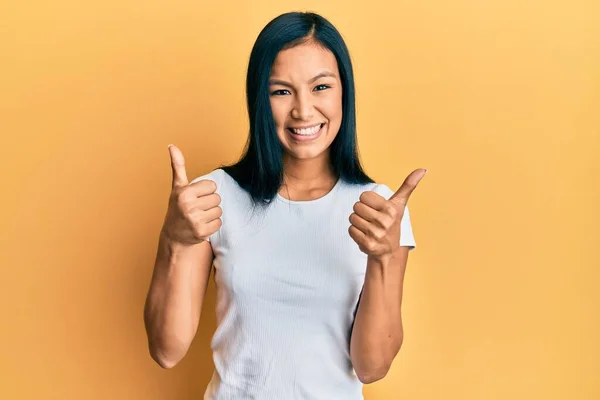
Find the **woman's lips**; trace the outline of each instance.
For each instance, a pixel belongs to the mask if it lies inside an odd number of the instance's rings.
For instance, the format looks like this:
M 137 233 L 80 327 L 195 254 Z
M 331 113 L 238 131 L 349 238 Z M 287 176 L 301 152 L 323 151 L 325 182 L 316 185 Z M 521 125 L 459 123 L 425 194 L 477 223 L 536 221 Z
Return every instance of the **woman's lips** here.
M 325 125 L 327 125 L 325 123 L 321 123 L 319 128 L 314 134 L 306 135 L 297 134 L 291 129 L 293 128 L 286 128 L 286 132 L 296 141 L 301 142 L 312 141 L 318 138 L 321 134 Z

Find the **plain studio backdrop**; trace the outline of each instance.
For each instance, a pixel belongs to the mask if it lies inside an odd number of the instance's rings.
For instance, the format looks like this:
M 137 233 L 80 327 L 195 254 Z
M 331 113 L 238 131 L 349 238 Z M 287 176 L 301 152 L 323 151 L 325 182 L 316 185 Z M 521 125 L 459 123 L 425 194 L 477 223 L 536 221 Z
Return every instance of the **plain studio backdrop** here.
M 0 296 L 0 399 L 120 400 L 201 399 L 213 368 L 209 342 L 215 328 L 214 283 L 211 279 L 198 333 L 187 357 L 175 369 L 163 370 L 148 355 L 142 312 L 172 181 L 167 144 L 176 143 L 186 156 L 190 180 L 240 156 L 248 131 L 244 92 L 245 73 L 251 47 L 263 25 L 280 13 L 296 10 L 319 12 L 338 26 L 350 49 L 356 73 L 359 147 L 367 171 L 395 191 L 412 169 L 424 167 L 430 170 L 410 199 L 411 215 L 418 248 L 409 258 L 403 302 L 404 344 L 386 378 L 364 388 L 366 400 L 600 399 L 600 253 L 600 4 L 597 0 L 379 1 L 234 1 L 230 2 L 97 0 L 10 1 L 0 4 L 0 130 L 2 137 L 1 171 Z

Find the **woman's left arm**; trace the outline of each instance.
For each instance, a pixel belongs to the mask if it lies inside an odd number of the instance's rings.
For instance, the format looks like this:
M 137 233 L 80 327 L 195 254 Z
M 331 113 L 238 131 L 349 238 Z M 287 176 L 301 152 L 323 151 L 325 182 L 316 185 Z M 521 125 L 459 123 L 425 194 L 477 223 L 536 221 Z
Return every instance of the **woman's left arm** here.
M 370 383 L 382 379 L 387 373 L 403 342 L 403 330 L 401 314 L 401 307 L 404 279 L 409 247 L 399 246 L 389 257 L 368 257 L 367 265 L 363 289 L 351 336 L 350 353 L 353 367 L 362 383 Z
M 416 169 L 406 178 L 400 188 L 387 200 L 376 192 L 366 191 L 362 193 L 359 200 L 353 207 L 354 211 L 349 218 L 350 223 L 349 234 L 363 253 L 367 254 L 367 264 L 363 289 L 351 334 L 350 353 L 352 364 L 357 375 L 362 383 L 370 383 L 385 377 L 403 342 L 403 330 L 401 316 L 402 288 L 408 256 L 409 247 L 400 245 L 401 222 L 410 196 L 427 171 L 426 169 Z

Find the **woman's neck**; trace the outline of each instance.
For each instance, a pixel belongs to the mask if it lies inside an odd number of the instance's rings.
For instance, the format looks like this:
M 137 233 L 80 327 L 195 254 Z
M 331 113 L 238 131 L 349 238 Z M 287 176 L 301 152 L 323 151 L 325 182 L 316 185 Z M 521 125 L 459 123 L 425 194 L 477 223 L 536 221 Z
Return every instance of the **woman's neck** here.
M 283 161 L 284 171 L 283 184 L 301 190 L 309 190 L 313 188 L 317 188 L 326 186 L 330 184 L 334 185 L 337 180 L 337 177 L 331 165 L 328 157 L 323 157 L 319 160 L 312 159 L 310 160 L 294 159 L 287 157 Z
M 313 198 L 318 198 L 330 191 L 335 185 L 338 179 L 328 159 L 323 162 L 319 162 L 315 160 L 301 160 L 297 159 L 293 160 L 284 160 L 284 176 L 282 186 L 280 189 L 280 194 L 289 199 L 300 200 L 309 200 Z

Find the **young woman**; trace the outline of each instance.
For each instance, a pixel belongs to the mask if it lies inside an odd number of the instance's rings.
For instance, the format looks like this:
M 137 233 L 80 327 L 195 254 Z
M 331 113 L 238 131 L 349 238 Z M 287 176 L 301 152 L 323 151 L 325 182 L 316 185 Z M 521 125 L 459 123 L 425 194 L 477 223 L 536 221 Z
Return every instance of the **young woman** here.
M 173 186 L 145 309 L 145 319 L 151 356 L 164 368 L 173 367 L 184 357 L 197 330 L 211 266 L 215 266 L 217 328 L 212 340 L 215 369 L 204 396 L 206 400 L 242 399 L 279 400 L 362 400 L 362 384 L 384 378 L 402 343 L 401 303 L 403 278 L 409 250 L 416 247 L 406 202 L 426 170 L 414 170 L 396 193 L 384 184 L 376 184 L 363 170 L 358 158 L 355 125 L 355 103 L 353 74 L 349 53 L 340 34 L 330 22 L 315 13 L 286 13 L 274 19 L 262 30 L 251 52 L 247 76 L 247 103 L 250 120 L 250 135 L 244 155 L 235 165 L 223 166 L 188 183 L 182 152 L 174 146 L 169 146 L 173 172 Z

